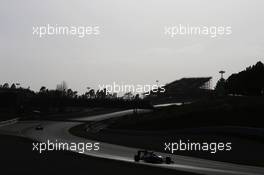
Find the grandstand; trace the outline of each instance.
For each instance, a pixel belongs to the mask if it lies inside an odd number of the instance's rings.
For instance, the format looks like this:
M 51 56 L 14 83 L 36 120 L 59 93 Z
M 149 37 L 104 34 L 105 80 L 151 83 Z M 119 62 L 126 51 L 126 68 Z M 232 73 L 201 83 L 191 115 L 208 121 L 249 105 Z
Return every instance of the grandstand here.
M 145 97 L 147 99 L 151 101 L 155 104 L 156 103 L 165 103 L 176 102 L 193 101 L 193 100 L 201 98 L 210 96 L 212 93 L 211 85 L 211 81 L 212 77 L 195 77 L 191 78 L 183 78 L 179 80 L 174 81 L 165 85 L 164 87 L 165 91 L 164 93 L 158 92 L 150 92 L 150 95 Z

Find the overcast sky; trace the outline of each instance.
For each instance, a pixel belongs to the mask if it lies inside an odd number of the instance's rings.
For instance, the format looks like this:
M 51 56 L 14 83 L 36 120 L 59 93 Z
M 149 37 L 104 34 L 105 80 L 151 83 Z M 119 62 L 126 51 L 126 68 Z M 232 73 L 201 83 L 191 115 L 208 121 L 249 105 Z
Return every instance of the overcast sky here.
M 60 81 L 65 80 L 71 88 L 83 93 L 88 85 L 97 89 L 99 84 L 105 84 L 114 82 L 133 84 L 155 84 L 155 80 L 159 80 L 162 85 L 183 77 L 213 76 L 215 82 L 219 78 L 218 71 L 222 69 L 227 71 L 226 77 L 232 73 L 240 71 L 246 67 L 259 61 L 263 61 L 264 55 L 264 1 L 256 0 L 146 0 L 76 0 L 72 1 L 56 0 L 29 0 L 25 1 L 17 0 L 0 0 L 0 84 L 16 82 L 21 83 L 22 86 L 37 90 L 44 85 L 53 90 Z M 51 36 L 39 38 L 32 34 L 32 27 L 46 24 L 90 26 L 95 25 L 99 26 L 101 34 L 97 36 L 88 36 L 81 38 L 70 36 Z M 232 35 L 215 38 L 201 36 L 183 36 L 171 38 L 164 34 L 164 26 L 187 24 L 195 26 L 232 26 Z

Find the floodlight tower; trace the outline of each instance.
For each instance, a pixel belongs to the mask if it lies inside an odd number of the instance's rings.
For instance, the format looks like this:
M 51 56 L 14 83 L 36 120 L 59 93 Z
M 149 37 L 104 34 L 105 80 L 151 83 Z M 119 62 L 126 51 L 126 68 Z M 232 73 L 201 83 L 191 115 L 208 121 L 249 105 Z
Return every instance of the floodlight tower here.
M 159 88 L 159 80 L 156 80 L 157 85 Z
M 222 70 L 218 72 L 221 74 L 221 79 L 223 79 L 223 74 L 226 72 Z

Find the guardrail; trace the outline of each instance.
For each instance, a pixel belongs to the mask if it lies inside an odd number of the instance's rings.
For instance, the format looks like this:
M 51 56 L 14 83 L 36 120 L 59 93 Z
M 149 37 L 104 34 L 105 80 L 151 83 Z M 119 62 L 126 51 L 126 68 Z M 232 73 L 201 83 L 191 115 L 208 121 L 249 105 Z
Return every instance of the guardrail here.
M 19 118 L 15 118 L 13 119 L 2 121 L 0 123 L 0 127 L 3 126 L 15 123 L 19 120 Z

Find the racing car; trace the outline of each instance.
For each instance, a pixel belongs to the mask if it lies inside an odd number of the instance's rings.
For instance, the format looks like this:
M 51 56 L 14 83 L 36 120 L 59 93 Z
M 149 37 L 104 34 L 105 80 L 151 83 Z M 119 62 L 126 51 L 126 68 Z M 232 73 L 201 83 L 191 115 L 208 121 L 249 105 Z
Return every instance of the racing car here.
M 141 160 L 148 163 L 157 163 L 159 164 L 164 163 L 169 164 L 173 163 L 173 162 L 170 157 L 163 158 L 162 156 L 158 155 L 151 151 L 143 150 L 139 150 L 135 156 L 134 157 L 135 162 L 139 162 Z
M 41 131 L 39 130 L 43 130 L 43 126 L 39 125 L 35 127 L 35 129 Z

